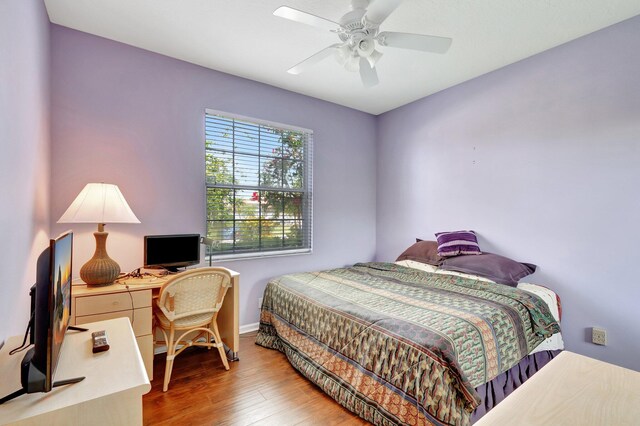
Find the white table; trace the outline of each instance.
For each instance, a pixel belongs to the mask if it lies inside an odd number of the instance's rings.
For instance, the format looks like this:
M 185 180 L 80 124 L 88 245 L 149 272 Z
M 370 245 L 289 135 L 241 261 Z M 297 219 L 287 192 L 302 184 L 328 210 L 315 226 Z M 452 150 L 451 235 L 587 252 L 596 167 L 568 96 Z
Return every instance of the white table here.
M 129 425 L 142 424 L 142 395 L 148 393 L 151 386 L 128 318 L 119 318 L 82 325 L 90 330 L 86 332 L 68 331 L 64 340 L 54 381 L 83 376 L 87 377 L 79 383 L 54 388 L 51 392 L 23 395 L 0 406 L 0 425 L 85 425 Z M 26 351 L 9 356 L 9 351 L 21 344 L 22 336 L 9 338 L 0 352 L 0 395 L 4 396 L 20 388 L 20 363 Z M 110 345 L 110 350 L 93 355 L 91 331 L 106 330 Z
M 609 426 L 640 425 L 640 373 L 570 352 L 564 351 L 555 358 L 476 423 L 475 426 L 501 425 L 544 426 L 550 425 L 559 426 Z

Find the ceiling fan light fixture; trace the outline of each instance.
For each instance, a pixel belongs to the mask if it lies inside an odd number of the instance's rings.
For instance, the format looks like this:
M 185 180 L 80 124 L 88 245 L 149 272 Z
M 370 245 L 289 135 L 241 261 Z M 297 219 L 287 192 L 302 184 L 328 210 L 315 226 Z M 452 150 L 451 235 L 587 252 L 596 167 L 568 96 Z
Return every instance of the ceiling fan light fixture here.
M 361 40 L 360 40 L 357 45 L 358 54 L 363 57 L 368 57 L 375 49 L 375 41 L 371 38 L 365 38 Z
M 359 61 L 360 57 L 356 55 L 351 55 L 345 64 L 345 68 L 347 71 L 354 72 L 358 72 L 359 70 Z
M 335 50 L 334 56 L 336 60 L 341 66 L 345 66 L 352 54 L 350 48 L 345 44 L 342 45 Z
M 383 55 L 380 51 L 374 49 L 371 53 L 367 58 L 368 61 L 372 68 L 373 67 L 374 67 L 378 61 Z

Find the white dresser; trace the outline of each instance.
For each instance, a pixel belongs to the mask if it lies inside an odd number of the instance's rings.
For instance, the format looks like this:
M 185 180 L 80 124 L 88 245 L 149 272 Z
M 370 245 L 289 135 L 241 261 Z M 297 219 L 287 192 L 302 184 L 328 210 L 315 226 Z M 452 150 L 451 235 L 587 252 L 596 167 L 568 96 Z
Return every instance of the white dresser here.
M 640 424 L 640 373 L 567 351 L 563 351 L 477 422 L 475 426 L 503 425 L 526 426 L 635 426 Z
M 151 387 L 129 320 L 125 317 L 111 320 L 85 324 L 89 332 L 68 331 L 63 344 L 54 381 L 84 376 L 84 380 L 78 383 L 54 388 L 51 392 L 22 395 L 0 406 L 0 425 L 7 424 L 25 426 L 38 425 L 57 426 L 84 425 L 101 426 L 142 424 L 142 396 L 150 391 Z M 25 351 L 9 356 L 9 350 L 21 344 L 22 336 L 9 338 L 0 353 L 0 395 L 5 395 L 20 389 L 20 364 Z M 91 331 L 106 330 L 111 348 L 105 352 L 93 354 Z

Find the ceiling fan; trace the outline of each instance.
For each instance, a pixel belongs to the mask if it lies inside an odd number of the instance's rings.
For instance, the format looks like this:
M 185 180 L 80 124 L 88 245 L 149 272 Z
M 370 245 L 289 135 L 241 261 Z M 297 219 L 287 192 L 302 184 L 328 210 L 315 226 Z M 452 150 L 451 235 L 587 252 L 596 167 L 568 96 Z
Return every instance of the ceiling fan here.
M 281 6 L 272 13 L 280 17 L 336 33 L 341 41 L 318 52 L 286 71 L 291 74 L 299 74 L 323 60 L 333 55 L 343 67 L 349 71 L 359 71 L 362 82 L 365 87 L 373 87 L 379 82 L 375 65 L 382 55 L 380 51 L 376 49 L 376 44 L 380 46 L 401 48 L 434 53 L 446 53 L 452 42 L 451 38 L 408 33 L 379 31 L 380 26 L 403 0 L 351 0 L 351 11 L 342 16 L 338 23 L 315 15 L 286 6 Z

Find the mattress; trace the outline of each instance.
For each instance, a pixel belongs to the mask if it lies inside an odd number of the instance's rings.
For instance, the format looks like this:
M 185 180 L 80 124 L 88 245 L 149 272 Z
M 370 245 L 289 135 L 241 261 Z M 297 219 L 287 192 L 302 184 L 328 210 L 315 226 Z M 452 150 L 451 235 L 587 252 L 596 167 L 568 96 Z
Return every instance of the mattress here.
M 515 366 L 546 339 L 559 331 L 559 326 L 547 304 L 531 292 L 496 284 L 490 285 L 472 278 L 426 272 L 391 263 L 367 263 L 333 270 L 286 275 L 270 281 L 265 291 L 257 343 L 284 352 L 293 366 L 339 403 L 366 420 L 379 425 L 403 424 L 465 425 L 470 423 L 471 412 L 481 403 L 475 389 Z
M 548 307 L 555 320 L 560 322 L 561 318 L 561 304 L 560 297 L 552 290 L 544 286 L 528 283 L 518 283 L 517 288 L 537 295 Z M 407 267 L 433 273 L 455 276 L 497 284 L 486 278 L 474 275 L 440 269 L 435 266 L 410 260 L 396 261 L 396 264 Z M 564 350 L 564 344 L 561 332 L 559 331 L 542 342 L 529 353 L 530 354 L 546 351 L 555 351 Z

